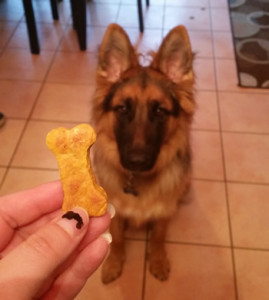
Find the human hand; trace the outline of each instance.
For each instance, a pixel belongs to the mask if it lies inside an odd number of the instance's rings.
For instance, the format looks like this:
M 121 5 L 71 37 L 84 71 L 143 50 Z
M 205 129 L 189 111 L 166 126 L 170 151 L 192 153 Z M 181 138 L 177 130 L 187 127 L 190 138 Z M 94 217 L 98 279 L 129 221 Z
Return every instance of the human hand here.
M 61 209 L 63 194 L 60 182 L 52 182 L 36 188 L 0 198 L 0 295 L 0 299 L 73 299 L 80 291 L 88 278 L 101 264 L 107 254 L 111 238 L 110 234 L 103 234 L 109 228 L 111 215 L 107 213 L 101 217 L 89 218 L 85 210 L 81 208 L 75 208 L 73 212 L 80 215 L 83 224 L 79 230 L 79 222 L 75 219 L 69 220 L 66 215 L 62 217 Z

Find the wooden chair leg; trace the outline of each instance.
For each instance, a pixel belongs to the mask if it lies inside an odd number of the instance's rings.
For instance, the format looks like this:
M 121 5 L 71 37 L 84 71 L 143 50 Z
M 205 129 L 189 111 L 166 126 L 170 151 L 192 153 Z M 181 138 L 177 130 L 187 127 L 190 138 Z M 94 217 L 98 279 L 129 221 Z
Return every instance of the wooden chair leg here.
M 52 16 L 54 20 L 59 20 L 58 7 L 58 0 L 50 0 L 52 13 Z
M 80 2 L 79 3 L 77 7 L 78 13 L 77 27 L 77 31 L 80 49 L 81 50 L 83 51 L 86 50 L 86 30 L 87 26 L 86 21 L 86 0 L 76 0 Z
M 138 11 L 139 27 L 141 34 L 144 30 L 144 25 L 143 16 L 142 5 L 141 0 L 137 0 Z
M 32 3 L 32 0 L 23 0 L 23 4 L 25 13 L 26 20 L 28 33 L 29 37 L 30 48 L 32 53 L 35 54 L 39 54 L 40 52 L 39 42 L 38 39 L 36 25 L 35 20 Z
M 75 29 L 76 31 L 77 25 L 77 1 L 75 0 L 70 0 L 71 8 L 72 15 L 73 29 Z
M 71 6 L 73 22 L 73 27 L 77 32 L 78 40 L 80 48 L 82 51 L 86 50 L 86 25 L 87 27 L 86 20 L 86 0 L 71 0 Z

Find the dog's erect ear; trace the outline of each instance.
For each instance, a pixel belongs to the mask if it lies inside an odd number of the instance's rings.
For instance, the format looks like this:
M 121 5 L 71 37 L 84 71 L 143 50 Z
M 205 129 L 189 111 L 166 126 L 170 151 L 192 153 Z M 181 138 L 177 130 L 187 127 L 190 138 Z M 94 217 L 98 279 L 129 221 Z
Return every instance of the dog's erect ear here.
M 189 37 L 186 28 L 183 26 L 177 26 L 170 31 L 165 38 L 162 43 L 156 55 L 155 56 L 151 65 L 153 68 L 158 69 L 169 77 L 173 82 L 178 83 L 187 80 L 193 80 L 194 78 L 192 68 L 193 54 L 191 48 Z
M 99 59 L 98 72 L 102 77 L 106 77 L 107 81 L 114 82 L 118 80 L 122 72 L 128 69 L 137 65 L 138 61 L 134 50 L 126 33 L 121 26 L 116 24 L 112 24 L 108 26 L 108 27 L 103 38 L 99 51 Z

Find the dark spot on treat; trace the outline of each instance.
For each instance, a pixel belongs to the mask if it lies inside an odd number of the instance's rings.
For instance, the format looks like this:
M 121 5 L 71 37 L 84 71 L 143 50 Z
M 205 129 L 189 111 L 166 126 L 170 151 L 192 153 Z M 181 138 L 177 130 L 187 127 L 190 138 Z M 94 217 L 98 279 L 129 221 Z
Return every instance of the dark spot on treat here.
M 62 218 L 66 218 L 70 220 L 75 219 L 77 221 L 76 228 L 81 229 L 83 225 L 83 221 L 80 215 L 79 214 L 72 211 L 69 211 L 65 213 L 62 217 Z

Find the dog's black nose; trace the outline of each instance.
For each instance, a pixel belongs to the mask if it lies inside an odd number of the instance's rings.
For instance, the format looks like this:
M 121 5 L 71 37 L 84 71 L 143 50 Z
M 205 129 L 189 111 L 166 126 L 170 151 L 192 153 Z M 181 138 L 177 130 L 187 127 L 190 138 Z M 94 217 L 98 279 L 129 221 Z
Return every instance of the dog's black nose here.
M 147 169 L 147 158 L 145 154 L 143 153 L 136 153 L 134 152 L 129 154 L 127 159 L 128 163 L 128 169 L 132 170 L 133 171 L 142 171 L 146 169 Z
M 128 159 L 131 164 L 138 165 L 144 164 L 146 161 L 146 155 L 142 153 L 132 153 L 128 155 Z
M 137 172 L 145 171 L 149 170 L 152 166 L 151 160 L 148 156 L 146 151 L 139 149 L 133 149 L 129 151 L 128 151 L 122 161 L 123 166 L 127 169 L 131 171 L 139 171 Z

